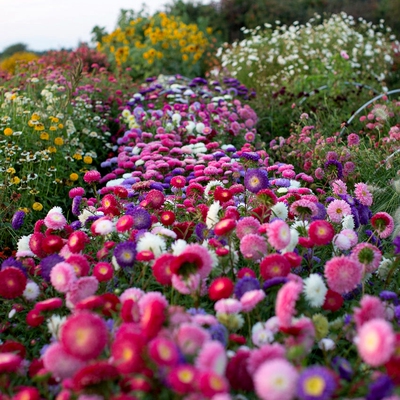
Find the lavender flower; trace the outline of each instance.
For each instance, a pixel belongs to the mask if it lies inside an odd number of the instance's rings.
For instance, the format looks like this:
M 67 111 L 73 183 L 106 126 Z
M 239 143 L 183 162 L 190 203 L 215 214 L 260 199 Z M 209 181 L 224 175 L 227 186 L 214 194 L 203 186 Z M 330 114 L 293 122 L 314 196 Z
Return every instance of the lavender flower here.
M 260 283 L 257 278 L 249 277 L 245 277 L 243 278 L 238 280 L 235 286 L 234 293 L 237 299 L 240 299 L 244 294 L 245 293 L 252 290 L 256 290 L 260 289 Z
M 389 376 L 385 375 L 381 375 L 373 382 L 368 386 L 368 393 L 365 400 L 380 400 L 391 396 L 394 390 L 394 385 L 392 381 Z
M 22 226 L 24 222 L 25 214 L 25 212 L 21 210 L 15 213 L 12 219 L 11 224 L 14 230 L 19 230 Z
M 41 275 L 47 282 L 50 282 L 50 274 L 52 269 L 56 264 L 61 262 L 65 260 L 63 257 L 57 254 L 53 254 L 44 258 L 40 261 L 40 265 Z
M 120 243 L 114 248 L 114 255 L 119 266 L 123 267 L 121 268 L 133 267 L 136 257 L 136 247 L 135 243 L 128 241 Z
M 212 339 L 214 340 L 218 340 L 219 341 L 226 347 L 228 342 L 228 332 L 227 328 L 223 325 L 219 323 L 211 326 L 208 330 Z
M 139 206 L 135 206 L 137 207 L 127 207 L 126 212 L 126 214 L 133 216 L 134 220 L 134 226 L 133 224 L 134 229 L 149 229 L 151 226 L 151 217 L 149 213 L 143 208 Z
M 336 388 L 336 383 L 331 373 L 327 368 L 320 366 L 312 366 L 302 371 L 299 378 L 297 386 L 297 396 L 302 400 L 326 400 L 330 399 L 334 392 Z
M 253 193 L 258 193 L 260 190 L 268 188 L 269 184 L 268 175 L 266 170 L 260 169 L 251 169 L 251 168 L 246 171 L 244 179 L 244 184 L 247 190 Z

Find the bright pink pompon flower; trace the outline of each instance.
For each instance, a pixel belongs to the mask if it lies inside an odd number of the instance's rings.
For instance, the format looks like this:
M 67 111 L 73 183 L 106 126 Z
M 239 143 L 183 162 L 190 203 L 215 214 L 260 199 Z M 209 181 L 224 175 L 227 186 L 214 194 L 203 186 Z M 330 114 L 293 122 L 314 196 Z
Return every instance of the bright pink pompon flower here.
M 101 173 L 95 170 L 90 170 L 85 173 L 83 179 L 86 183 L 90 183 L 99 181 L 101 178 Z
M 391 324 L 383 319 L 375 318 L 362 325 L 358 333 L 358 337 L 356 343 L 359 353 L 364 362 L 365 362 L 373 367 L 378 367 L 386 363 L 391 357 L 395 348 L 395 336 Z
M 75 282 L 77 278 L 74 269 L 72 265 L 66 262 L 60 262 L 53 267 L 50 273 L 50 278 L 51 282 L 54 287 L 58 292 L 65 293 L 71 288 L 73 283 Z
M 354 289 L 361 282 L 362 274 L 362 268 L 361 264 L 345 256 L 338 257 L 334 257 L 326 263 L 324 272 L 329 288 L 334 291 L 341 294 L 349 292 Z
M 250 234 L 257 234 L 260 226 L 260 222 L 256 219 L 252 217 L 245 217 L 238 221 L 236 228 L 236 234 L 239 239 L 242 239 L 245 235 Z
M 72 188 L 69 192 L 69 197 L 72 199 L 76 197 L 77 196 L 83 196 L 85 194 L 85 190 L 81 187 L 75 187 L 77 188 Z
M 275 313 L 278 318 L 280 327 L 289 327 L 292 322 L 292 318 L 295 314 L 295 305 L 301 293 L 303 288 L 302 284 L 297 282 L 291 281 L 283 285 L 277 294 L 277 298 L 275 308 Z
M 372 195 L 369 190 L 367 185 L 364 183 L 358 183 L 356 184 L 355 185 L 355 191 L 354 191 L 356 199 L 363 205 L 368 206 L 368 207 L 372 205 L 373 201 L 373 199 Z
M 377 231 L 380 238 L 386 238 L 390 236 L 394 229 L 394 223 L 393 219 L 388 213 L 384 212 L 377 212 L 371 219 L 371 223 L 375 230 Z
M 214 308 L 217 313 L 233 314 L 242 311 L 243 306 L 239 300 L 228 298 L 230 299 L 223 299 L 219 300 L 214 304 Z
M 265 293 L 263 290 L 259 289 L 257 290 L 251 290 L 244 293 L 240 299 L 240 301 L 243 307 L 243 311 L 245 312 L 249 312 L 253 310 L 265 297 Z
M 47 216 L 45 217 L 44 222 L 47 228 L 55 230 L 62 229 L 64 228 L 67 223 L 67 222 L 64 216 L 60 212 L 54 211 L 53 212 L 49 212 Z
M 356 323 L 357 329 L 360 329 L 362 325 L 370 320 L 377 318 L 385 319 L 385 307 L 382 301 L 377 297 L 368 295 L 364 295 L 360 302 L 360 308 L 355 306 L 354 311 L 354 319 Z
M 288 225 L 284 220 L 276 219 L 269 224 L 267 228 L 267 233 L 268 241 L 272 247 L 273 247 L 277 250 L 281 250 L 288 246 L 291 238 L 290 233 L 290 229 Z
M 343 217 L 347 215 L 351 215 L 351 209 L 349 204 L 343 200 L 336 200 L 338 199 L 334 200 L 328 205 L 327 210 L 328 215 L 332 222 L 340 223 Z

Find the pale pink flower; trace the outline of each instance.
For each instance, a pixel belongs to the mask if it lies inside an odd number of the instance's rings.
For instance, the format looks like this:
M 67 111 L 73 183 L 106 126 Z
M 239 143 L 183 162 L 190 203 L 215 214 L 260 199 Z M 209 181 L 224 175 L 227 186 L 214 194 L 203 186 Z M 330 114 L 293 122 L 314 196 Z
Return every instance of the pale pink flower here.
M 211 340 L 204 343 L 195 361 L 195 366 L 200 370 L 211 370 L 216 373 L 220 375 L 224 375 L 226 370 L 227 362 L 227 358 L 226 351 L 224 347 L 220 341 L 215 340 Z
M 285 327 L 289 327 L 292 322 L 292 318 L 295 314 L 296 310 L 295 309 L 296 302 L 301 294 L 303 287 L 301 283 L 290 281 L 285 283 L 278 292 L 275 307 L 275 313 L 279 320 L 280 326 Z
M 334 200 L 328 205 L 327 210 L 328 215 L 332 222 L 340 223 L 343 217 L 351 214 L 351 209 L 349 204 L 343 200 L 339 200 L 337 199 L 335 200 Z
M 257 234 L 247 234 L 241 239 L 240 246 L 240 250 L 243 255 L 245 259 L 250 259 L 253 261 L 257 261 L 261 259 L 267 252 L 267 245 L 264 238 Z
M 327 280 L 328 285 L 330 289 L 341 294 L 349 292 L 354 289 L 361 282 L 362 274 L 362 269 L 361 264 L 345 256 L 340 256 L 338 257 L 334 257 L 325 264 L 324 274 Z
M 235 299 L 230 298 L 228 299 L 222 299 L 217 301 L 214 305 L 214 310 L 218 313 L 230 314 L 234 314 L 238 313 L 242 311 L 243 307 L 240 301 Z
M 260 366 L 262 364 L 267 361 L 274 359 L 285 359 L 286 349 L 282 345 L 277 343 L 271 344 L 266 344 L 258 349 L 253 349 L 250 354 L 248 361 L 247 367 L 249 374 L 253 375 Z
M 58 292 L 65 293 L 71 289 L 72 285 L 77 279 L 74 269 L 72 265 L 66 262 L 60 262 L 54 266 L 51 270 L 50 275 L 50 280 L 53 286 Z
M 332 182 L 332 189 L 334 194 L 339 195 L 343 195 L 347 194 L 347 188 L 346 183 L 339 179 L 338 179 Z
M 286 222 L 280 219 L 276 219 L 270 223 L 267 227 L 267 233 L 268 241 L 272 247 L 273 247 L 277 250 L 281 250 L 288 246 L 290 242 L 291 238 L 290 232 L 290 228 Z
M 249 312 L 255 308 L 265 297 L 265 293 L 263 290 L 259 289 L 260 290 L 251 290 L 244 293 L 240 299 L 240 303 L 242 304 L 242 310 L 245 312 Z
M 354 191 L 356 199 L 362 204 L 368 207 L 372 205 L 373 201 L 373 197 L 369 190 L 367 185 L 364 183 L 356 183 L 355 186 L 355 191 Z
M 195 355 L 210 338 L 210 335 L 207 330 L 194 324 L 188 323 L 182 323 L 177 330 L 176 335 L 176 342 L 182 352 L 186 355 Z
M 369 243 L 362 242 L 364 243 L 360 243 L 354 247 L 351 253 L 350 258 L 362 264 L 365 269 L 365 272 L 371 273 L 375 271 L 379 268 L 380 263 L 382 259 L 382 252 L 375 246 Z
M 364 362 L 374 367 L 378 367 L 386 363 L 391 357 L 395 349 L 395 334 L 390 323 L 383 319 L 377 318 L 369 321 L 362 325 L 358 332 L 358 336 L 356 341 L 356 345 L 359 353 Z
M 67 223 L 66 219 L 65 218 L 61 212 L 54 211 L 48 213 L 44 220 L 44 224 L 45 224 L 47 228 L 55 230 L 63 229 Z

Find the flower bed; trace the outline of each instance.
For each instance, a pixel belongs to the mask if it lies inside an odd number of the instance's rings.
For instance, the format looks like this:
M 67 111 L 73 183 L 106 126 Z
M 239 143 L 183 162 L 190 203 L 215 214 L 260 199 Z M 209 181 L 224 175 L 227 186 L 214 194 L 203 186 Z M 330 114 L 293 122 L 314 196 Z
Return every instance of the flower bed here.
M 399 236 L 393 240 L 394 219 L 383 210 L 372 212 L 374 198 L 366 183 L 342 179 L 336 173 L 326 184 L 324 190 L 315 186 L 314 176 L 289 163 L 269 158 L 254 128 L 258 116 L 242 99 L 250 93 L 234 79 L 213 83 L 200 78 L 188 82 L 177 76 L 148 81 L 128 102 L 118 117 L 126 132 L 115 138 L 117 156 L 102 162 L 103 174 L 94 169 L 84 172 L 82 184 L 69 190 L 72 218 L 67 220 L 65 210 L 54 204 L 28 235 L 20 237 L 16 254 L 2 262 L 0 273 L 1 318 L 0 377 L 2 398 L 112 399 L 167 398 L 224 400 L 237 398 L 262 399 L 397 398 L 399 347 L 398 321 L 400 317 L 397 289 L 400 246 Z M 24 211 L 18 211 L 11 220 L 15 231 L 23 226 Z M 330 165 L 339 170 L 333 159 Z

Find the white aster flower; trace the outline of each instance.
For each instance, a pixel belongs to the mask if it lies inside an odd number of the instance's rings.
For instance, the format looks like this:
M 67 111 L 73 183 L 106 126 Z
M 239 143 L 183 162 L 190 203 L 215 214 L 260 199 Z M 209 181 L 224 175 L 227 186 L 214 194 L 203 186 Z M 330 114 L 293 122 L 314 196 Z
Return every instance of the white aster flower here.
M 184 250 L 188 245 L 188 244 L 185 240 L 181 239 L 177 239 L 171 246 L 171 248 L 173 252 L 172 254 L 175 256 L 179 256 Z
M 318 346 L 321 350 L 330 351 L 330 350 L 334 350 L 336 346 L 334 341 L 332 339 L 326 338 L 324 338 L 319 341 Z
M 165 240 L 161 237 L 150 232 L 146 232 L 145 234 L 140 237 L 137 243 L 137 252 L 145 251 L 149 250 L 153 252 L 155 258 L 157 258 L 166 251 L 166 244 Z
M 210 198 L 210 191 L 214 190 L 216 188 L 214 187 L 220 186 L 224 188 L 225 187 L 222 181 L 218 180 L 211 180 L 206 186 L 204 190 L 204 195 L 207 200 L 211 199 Z
M 211 229 L 219 220 L 218 214 L 221 208 L 220 203 L 219 201 L 215 201 L 209 208 L 206 219 L 206 224 L 209 229 Z
M 287 220 L 286 219 L 288 216 L 288 208 L 285 203 L 281 202 L 278 202 L 272 206 L 271 209 L 272 212 L 274 216 L 283 220 Z
M 313 307 L 320 307 L 324 304 L 325 300 L 326 294 L 328 290 L 321 276 L 317 274 L 311 274 L 309 277 L 303 280 L 304 285 L 303 286 L 303 292 L 308 303 Z
M 342 222 L 342 229 L 350 229 L 354 230 L 355 225 L 354 222 L 354 217 L 351 215 L 347 215 L 343 217 Z
M 28 281 L 26 285 L 25 289 L 23 293 L 23 297 L 27 300 L 29 301 L 33 301 L 38 297 L 40 293 L 40 289 L 38 285 L 33 281 Z
M 283 254 L 288 252 L 292 252 L 297 245 L 299 240 L 299 234 L 297 230 L 292 228 L 290 230 L 290 242 L 288 246 L 281 250 L 282 255 Z
M 18 240 L 16 257 L 25 257 L 23 256 L 33 257 L 34 255 L 30 248 L 29 243 L 30 239 L 32 235 L 27 235 L 29 236 L 23 236 Z
M 58 334 L 61 327 L 66 320 L 66 316 L 62 317 L 59 315 L 53 315 L 48 319 L 47 320 L 47 327 L 50 333 L 54 339 L 58 339 Z

